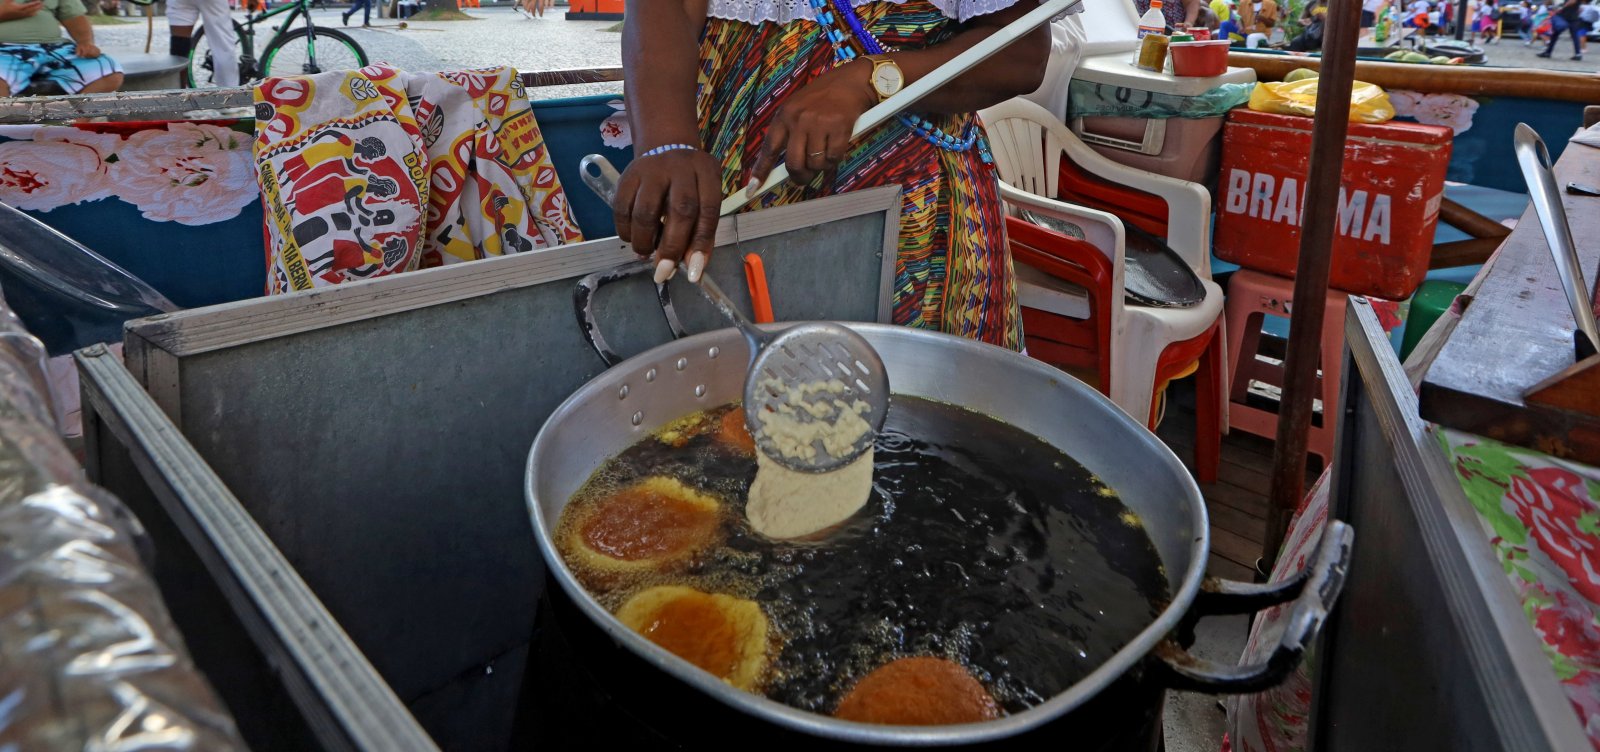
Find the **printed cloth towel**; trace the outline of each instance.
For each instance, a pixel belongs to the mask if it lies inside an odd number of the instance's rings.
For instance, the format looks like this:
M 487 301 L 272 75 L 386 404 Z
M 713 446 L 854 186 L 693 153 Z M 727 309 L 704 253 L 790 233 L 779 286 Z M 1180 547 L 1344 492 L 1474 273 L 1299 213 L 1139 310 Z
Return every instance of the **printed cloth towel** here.
M 1223 748 L 1238 752 L 1281 752 L 1304 750 L 1307 742 L 1309 713 L 1312 697 L 1311 680 L 1316 659 L 1315 645 L 1307 646 L 1300 666 L 1279 686 L 1256 694 L 1230 696 L 1225 702 L 1229 723 L 1229 732 Z M 1286 539 L 1269 578 L 1270 582 L 1281 582 L 1299 573 L 1315 553 L 1327 521 L 1330 471 L 1325 470 L 1302 501 L 1290 524 Z M 1254 622 L 1240 663 L 1264 662 L 1277 646 L 1293 603 L 1273 607 L 1259 615 Z
M 517 71 L 507 67 L 429 74 L 407 73 L 383 64 L 357 70 L 267 79 L 256 85 L 256 166 L 266 214 L 267 294 L 278 294 L 582 241 Z
M 1476 512 L 1483 531 L 1520 600 L 1525 618 L 1540 640 L 1553 671 L 1595 750 L 1600 750 L 1600 468 L 1578 464 L 1464 432 L 1435 426 L 1434 431 L 1467 497 Z

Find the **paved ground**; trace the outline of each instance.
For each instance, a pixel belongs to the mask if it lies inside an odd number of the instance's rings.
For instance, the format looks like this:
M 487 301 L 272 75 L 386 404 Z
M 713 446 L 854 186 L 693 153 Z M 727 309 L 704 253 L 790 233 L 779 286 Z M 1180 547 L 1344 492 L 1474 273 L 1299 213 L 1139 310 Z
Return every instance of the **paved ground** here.
M 1493 66 L 1540 68 L 1554 70 L 1593 72 L 1600 71 L 1600 47 L 1596 47 L 1580 61 L 1568 60 L 1573 54 L 1572 41 L 1564 34 L 1549 60 L 1535 56 L 1545 48 L 1543 43 L 1528 45 L 1513 34 L 1504 39 L 1493 43 L 1478 43 L 1487 53 L 1488 65 Z
M 566 21 L 560 9 L 537 20 L 509 8 L 468 9 L 476 21 L 410 22 L 402 29 L 397 20 L 372 18 L 372 28 L 342 27 L 339 10 L 315 12 L 316 23 L 348 30 L 367 51 L 371 61 L 393 63 L 406 70 L 425 71 L 507 64 L 524 71 L 620 65 L 620 34 L 609 30 L 614 22 Z M 147 32 L 142 19 L 128 24 L 95 26 L 96 34 L 103 49 L 143 51 Z M 620 83 L 581 86 L 549 87 L 535 92 L 537 99 L 620 92 Z M 152 52 L 165 51 L 169 32 L 164 18 L 155 19 Z
M 372 28 L 349 28 L 375 61 L 391 62 L 409 70 L 432 71 L 450 68 L 508 64 L 524 71 L 579 67 L 620 65 L 620 34 L 610 30 L 613 22 L 567 21 L 560 7 L 542 19 L 530 18 L 508 7 L 467 10 L 477 20 L 445 22 L 411 22 L 401 29 L 397 20 L 374 18 Z M 1582 61 L 1570 61 L 1572 46 L 1565 37 L 1551 59 L 1536 58 L 1543 45 L 1528 46 L 1513 36 L 1497 43 L 1484 45 L 1490 65 L 1600 72 L 1600 47 Z M 114 49 L 144 49 L 145 24 L 137 21 L 126 25 L 96 26 L 103 45 Z M 535 96 L 545 98 L 620 92 L 620 84 L 554 87 L 538 91 Z M 164 19 L 155 20 L 154 50 L 164 49 L 167 32 Z M 317 22 L 342 28 L 338 10 L 316 12 Z

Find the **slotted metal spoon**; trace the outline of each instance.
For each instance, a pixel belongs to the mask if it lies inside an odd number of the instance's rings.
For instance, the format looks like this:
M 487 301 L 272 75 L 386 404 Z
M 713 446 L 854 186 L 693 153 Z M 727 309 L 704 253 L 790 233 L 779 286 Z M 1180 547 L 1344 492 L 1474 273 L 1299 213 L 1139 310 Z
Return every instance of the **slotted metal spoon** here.
M 885 365 L 877 352 L 865 339 L 844 325 L 828 322 L 805 322 L 774 332 L 763 331 L 745 316 L 707 274 L 697 284 L 702 293 L 738 327 L 749 345 L 752 355 L 743 393 L 746 425 L 759 449 L 771 459 L 791 469 L 812 473 L 828 472 L 855 461 L 871 447 L 886 418 L 889 405 L 889 385 Z M 831 452 L 816 439 L 808 451 L 798 456 L 781 451 L 761 417 L 766 413 L 791 412 L 801 423 L 836 419 L 838 410 L 857 410 L 857 404 L 865 405 L 860 415 L 871 429 L 861 435 L 842 453 Z M 795 402 L 834 407 L 819 418 Z M 838 393 L 818 388 L 836 381 L 840 389 Z
M 888 414 L 889 384 L 885 366 L 880 356 L 863 337 L 841 324 L 826 322 L 805 322 L 775 331 L 762 330 L 746 316 L 709 276 L 703 273 L 695 285 L 718 310 L 735 324 L 749 344 L 751 359 L 743 393 L 746 426 L 760 451 L 779 464 L 799 472 L 822 473 L 838 469 L 861 457 L 872 445 Z M 830 451 L 820 439 L 813 441 L 807 452 L 787 453 L 780 448 L 761 417 L 766 413 L 790 413 L 798 423 L 837 420 L 839 410 L 857 410 L 870 428 L 843 451 Z M 613 202 L 620 175 L 604 156 L 590 154 L 580 162 L 580 173 L 585 183 L 609 204 Z M 837 393 L 824 387 L 838 381 Z M 806 407 L 813 407 L 823 415 L 816 415 Z

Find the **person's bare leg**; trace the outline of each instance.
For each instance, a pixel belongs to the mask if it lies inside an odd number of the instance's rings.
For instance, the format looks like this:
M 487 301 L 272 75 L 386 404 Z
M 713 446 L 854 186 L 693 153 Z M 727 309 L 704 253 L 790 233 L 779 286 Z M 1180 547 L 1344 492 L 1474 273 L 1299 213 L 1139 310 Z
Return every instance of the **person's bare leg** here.
M 124 75 L 119 72 L 99 78 L 85 86 L 79 93 L 86 94 L 109 93 L 117 91 L 122 85 L 124 81 Z
M 4 81 L 0 81 L 0 98 L 11 97 L 11 91 L 8 84 Z

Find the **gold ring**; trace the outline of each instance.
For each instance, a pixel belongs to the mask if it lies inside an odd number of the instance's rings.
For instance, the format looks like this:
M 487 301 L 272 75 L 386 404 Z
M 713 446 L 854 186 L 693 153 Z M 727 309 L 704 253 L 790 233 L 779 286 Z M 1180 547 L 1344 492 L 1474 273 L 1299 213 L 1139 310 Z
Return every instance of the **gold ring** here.
M 807 156 L 813 157 L 825 155 L 826 151 L 819 151 L 817 152 L 812 152 Z

